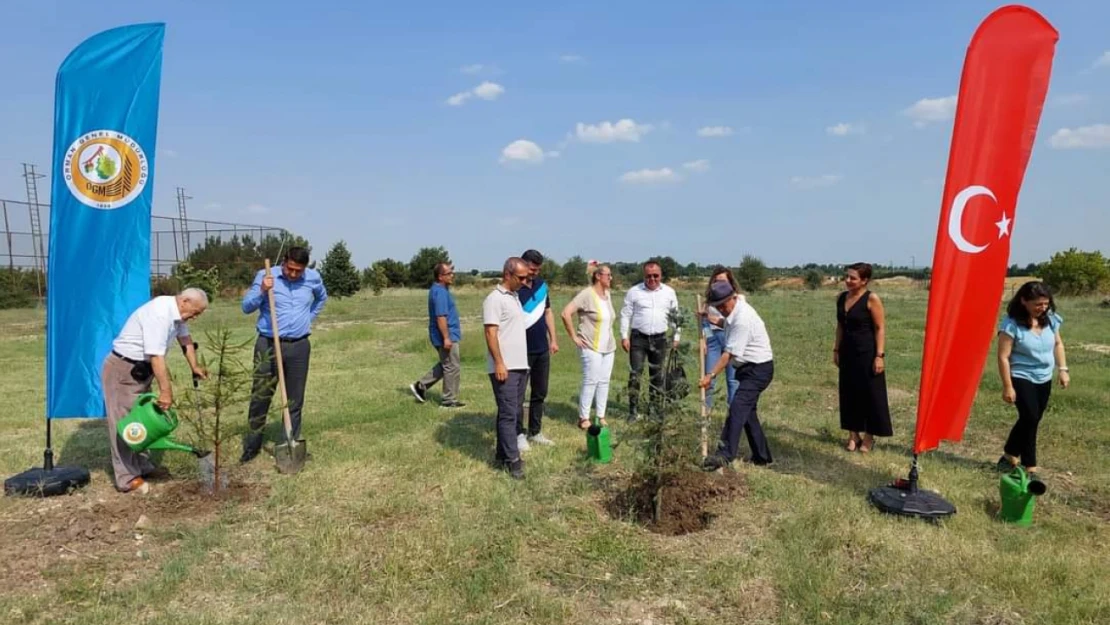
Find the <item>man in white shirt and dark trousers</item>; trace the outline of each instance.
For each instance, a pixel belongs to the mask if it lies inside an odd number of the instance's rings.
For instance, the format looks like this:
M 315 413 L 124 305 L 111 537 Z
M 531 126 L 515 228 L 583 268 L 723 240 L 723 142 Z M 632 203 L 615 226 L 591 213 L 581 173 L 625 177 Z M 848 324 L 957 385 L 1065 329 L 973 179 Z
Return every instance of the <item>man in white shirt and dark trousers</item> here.
M 488 370 L 497 407 L 496 426 L 496 461 L 500 468 L 506 468 L 514 479 L 524 479 L 524 464 L 518 447 L 517 420 L 522 410 L 529 367 L 528 361 L 525 314 L 518 296 L 519 289 L 530 276 L 529 268 L 522 259 L 513 256 L 504 263 L 502 280 L 483 302 L 483 323 L 488 352 L 487 357 Z
M 677 296 L 672 288 L 662 283 L 662 267 L 656 262 L 649 261 L 643 265 L 644 281 L 630 288 L 626 294 L 620 315 L 621 348 L 629 354 L 630 374 L 628 386 L 629 400 L 629 422 L 639 419 L 639 382 L 645 359 L 649 366 L 649 413 L 656 412 L 660 405 L 664 384 L 664 365 L 668 344 L 666 333 L 670 325 L 668 317 L 670 311 L 678 309 Z M 676 326 L 673 337 L 673 346 L 677 348 L 681 333 Z
M 185 356 L 194 375 L 205 379 L 208 374 L 197 364 L 194 346 L 186 322 L 200 315 L 209 306 L 205 291 L 189 287 L 176 296 L 158 296 L 139 307 L 131 314 L 113 342 L 111 351 L 104 361 L 101 376 L 115 485 L 118 491 L 146 493 L 149 489 L 143 478 L 156 470 L 145 453 L 135 453 L 117 433 L 117 423 L 130 412 L 140 394 L 150 392 L 153 380 L 158 380 L 159 394 L 155 404 L 164 411 L 173 405 L 173 393 L 166 358 L 169 347 L 174 340 L 186 348 Z
M 702 465 L 705 470 L 712 471 L 727 466 L 737 457 L 741 430 L 745 430 L 752 453 L 751 463 L 758 465 L 770 464 L 773 459 L 757 415 L 757 406 L 760 395 L 770 384 L 774 375 L 773 355 L 765 324 L 758 314 L 728 282 L 716 282 L 711 287 L 707 304 L 721 313 L 726 334 L 724 350 L 720 359 L 700 381 L 701 388 L 707 388 L 714 377 L 724 370 L 731 360 L 738 384 L 721 436 L 717 451 L 706 458 Z

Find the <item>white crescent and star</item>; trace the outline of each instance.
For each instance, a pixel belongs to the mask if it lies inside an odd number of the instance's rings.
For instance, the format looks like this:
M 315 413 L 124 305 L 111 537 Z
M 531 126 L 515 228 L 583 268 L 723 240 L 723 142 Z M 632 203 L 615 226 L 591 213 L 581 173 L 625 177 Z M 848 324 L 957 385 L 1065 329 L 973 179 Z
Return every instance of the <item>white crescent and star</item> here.
M 959 250 L 967 253 L 976 254 L 985 250 L 991 244 L 976 245 L 967 240 L 962 231 L 962 218 L 967 204 L 972 198 L 982 195 L 989 197 L 997 202 L 995 195 L 989 188 L 979 185 L 971 185 L 960 191 L 953 200 L 948 220 L 948 235 Z M 1012 220 L 1003 210 L 1001 220 L 994 223 L 998 229 L 998 240 L 1009 235 Z

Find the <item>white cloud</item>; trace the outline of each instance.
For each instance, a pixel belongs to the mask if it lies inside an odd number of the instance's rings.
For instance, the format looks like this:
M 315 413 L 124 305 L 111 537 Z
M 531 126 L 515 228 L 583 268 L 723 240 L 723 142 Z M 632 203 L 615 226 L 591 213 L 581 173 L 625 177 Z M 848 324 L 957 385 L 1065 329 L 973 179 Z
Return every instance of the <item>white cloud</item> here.
M 1085 126 L 1074 129 L 1063 128 L 1057 131 L 1050 139 L 1051 146 L 1056 149 L 1087 149 L 1110 148 L 1110 124 L 1095 124 L 1090 126 Z
M 693 161 L 687 162 L 683 164 L 683 168 L 696 172 L 706 172 L 710 167 L 710 163 L 708 159 L 699 159 Z
M 649 124 L 637 124 L 634 120 L 626 118 L 620 120 L 614 124 L 608 121 L 604 121 L 596 125 L 579 122 L 576 127 L 576 136 L 580 141 L 588 143 L 608 143 L 619 141 L 638 142 L 641 138 L 652 130 L 653 126 Z
M 459 106 L 463 104 L 472 97 L 472 92 L 461 92 L 449 97 L 446 101 L 448 105 L 453 106 Z
M 505 92 L 505 88 L 501 85 L 489 81 L 485 81 L 473 89 L 474 95 L 482 99 L 491 101 L 496 99 Z
M 484 100 L 491 101 L 496 99 L 505 93 L 505 89 L 502 85 L 489 81 L 485 81 L 480 84 L 469 91 L 461 92 L 453 95 L 446 100 L 447 104 L 451 106 L 460 106 L 464 104 L 473 97 L 477 97 Z
M 1092 68 L 1096 68 L 1110 67 L 1110 50 L 1106 50 L 1094 63 Z
M 629 184 L 641 184 L 664 183 L 677 182 L 681 180 L 681 176 L 668 167 L 664 167 L 659 169 L 643 169 L 624 173 L 617 179 L 621 182 Z
M 909 107 L 903 110 L 903 114 L 914 120 L 914 126 L 923 127 L 929 123 L 946 121 L 954 117 L 957 101 L 957 95 L 938 98 L 922 98 Z
M 481 64 L 470 64 L 472 65 L 467 65 L 460 68 L 460 72 L 467 74 L 476 74 L 482 72 L 483 69 L 485 69 L 485 65 Z
M 543 162 L 544 158 L 544 151 L 535 143 L 525 139 L 519 139 L 507 145 L 502 151 L 500 163 L 504 164 L 513 163 L 519 163 L 538 164 Z
M 863 134 L 866 130 L 865 126 L 861 124 L 846 122 L 842 122 L 835 125 L 827 127 L 826 130 L 827 134 L 841 137 L 853 134 Z
M 734 129 L 728 126 L 708 126 L 700 128 L 697 132 L 697 135 L 701 137 L 726 137 L 734 134 Z
M 258 215 L 271 213 L 271 209 L 268 207 L 258 203 L 253 203 L 248 205 L 244 210 L 248 213 Z
M 791 176 L 790 183 L 794 186 L 801 189 L 809 189 L 823 187 L 828 187 L 836 184 L 844 178 L 840 175 L 836 174 L 826 174 L 818 176 Z
M 563 63 L 580 63 L 586 61 L 582 56 L 575 54 L 564 54 L 559 57 L 559 61 Z

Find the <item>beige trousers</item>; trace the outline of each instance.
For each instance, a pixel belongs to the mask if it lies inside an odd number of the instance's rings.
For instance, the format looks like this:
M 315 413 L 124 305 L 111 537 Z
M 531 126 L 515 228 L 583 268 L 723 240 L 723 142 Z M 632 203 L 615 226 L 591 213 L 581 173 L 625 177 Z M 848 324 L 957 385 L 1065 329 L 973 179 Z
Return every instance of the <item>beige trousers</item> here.
M 135 453 L 117 433 L 117 423 L 128 414 L 140 394 L 151 391 L 153 376 L 144 382 L 137 382 L 131 375 L 131 364 L 110 353 L 105 360 L 102 369 L 101 378 L 106 410 L 108 432 L 115 483 L 118 489 L 124 489 L 132 479 L 151 473 L 155 468 L 145 453 Z

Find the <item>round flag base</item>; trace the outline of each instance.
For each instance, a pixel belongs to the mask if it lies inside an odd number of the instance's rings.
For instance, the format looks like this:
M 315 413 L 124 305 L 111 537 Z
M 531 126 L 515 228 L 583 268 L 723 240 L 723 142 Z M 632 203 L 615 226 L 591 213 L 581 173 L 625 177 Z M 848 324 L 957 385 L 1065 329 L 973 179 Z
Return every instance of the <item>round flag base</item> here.
M 891 485 L 872 489 L 869 493 L 869 499 L 881 512 L 902 516 L 932 520 L 945 518 L 956 513 L 955 506 L 933 491 L 907 487 L 900 485 Z
M 4 491 L 6 496 L 19 496 L 46 497 L 66 494 L 74 490 L 88 485 L 90 478 L 89 471 L 85 468 L 73 466 L 58 466 L 50 469 L 33 468 L 4 480 Z

